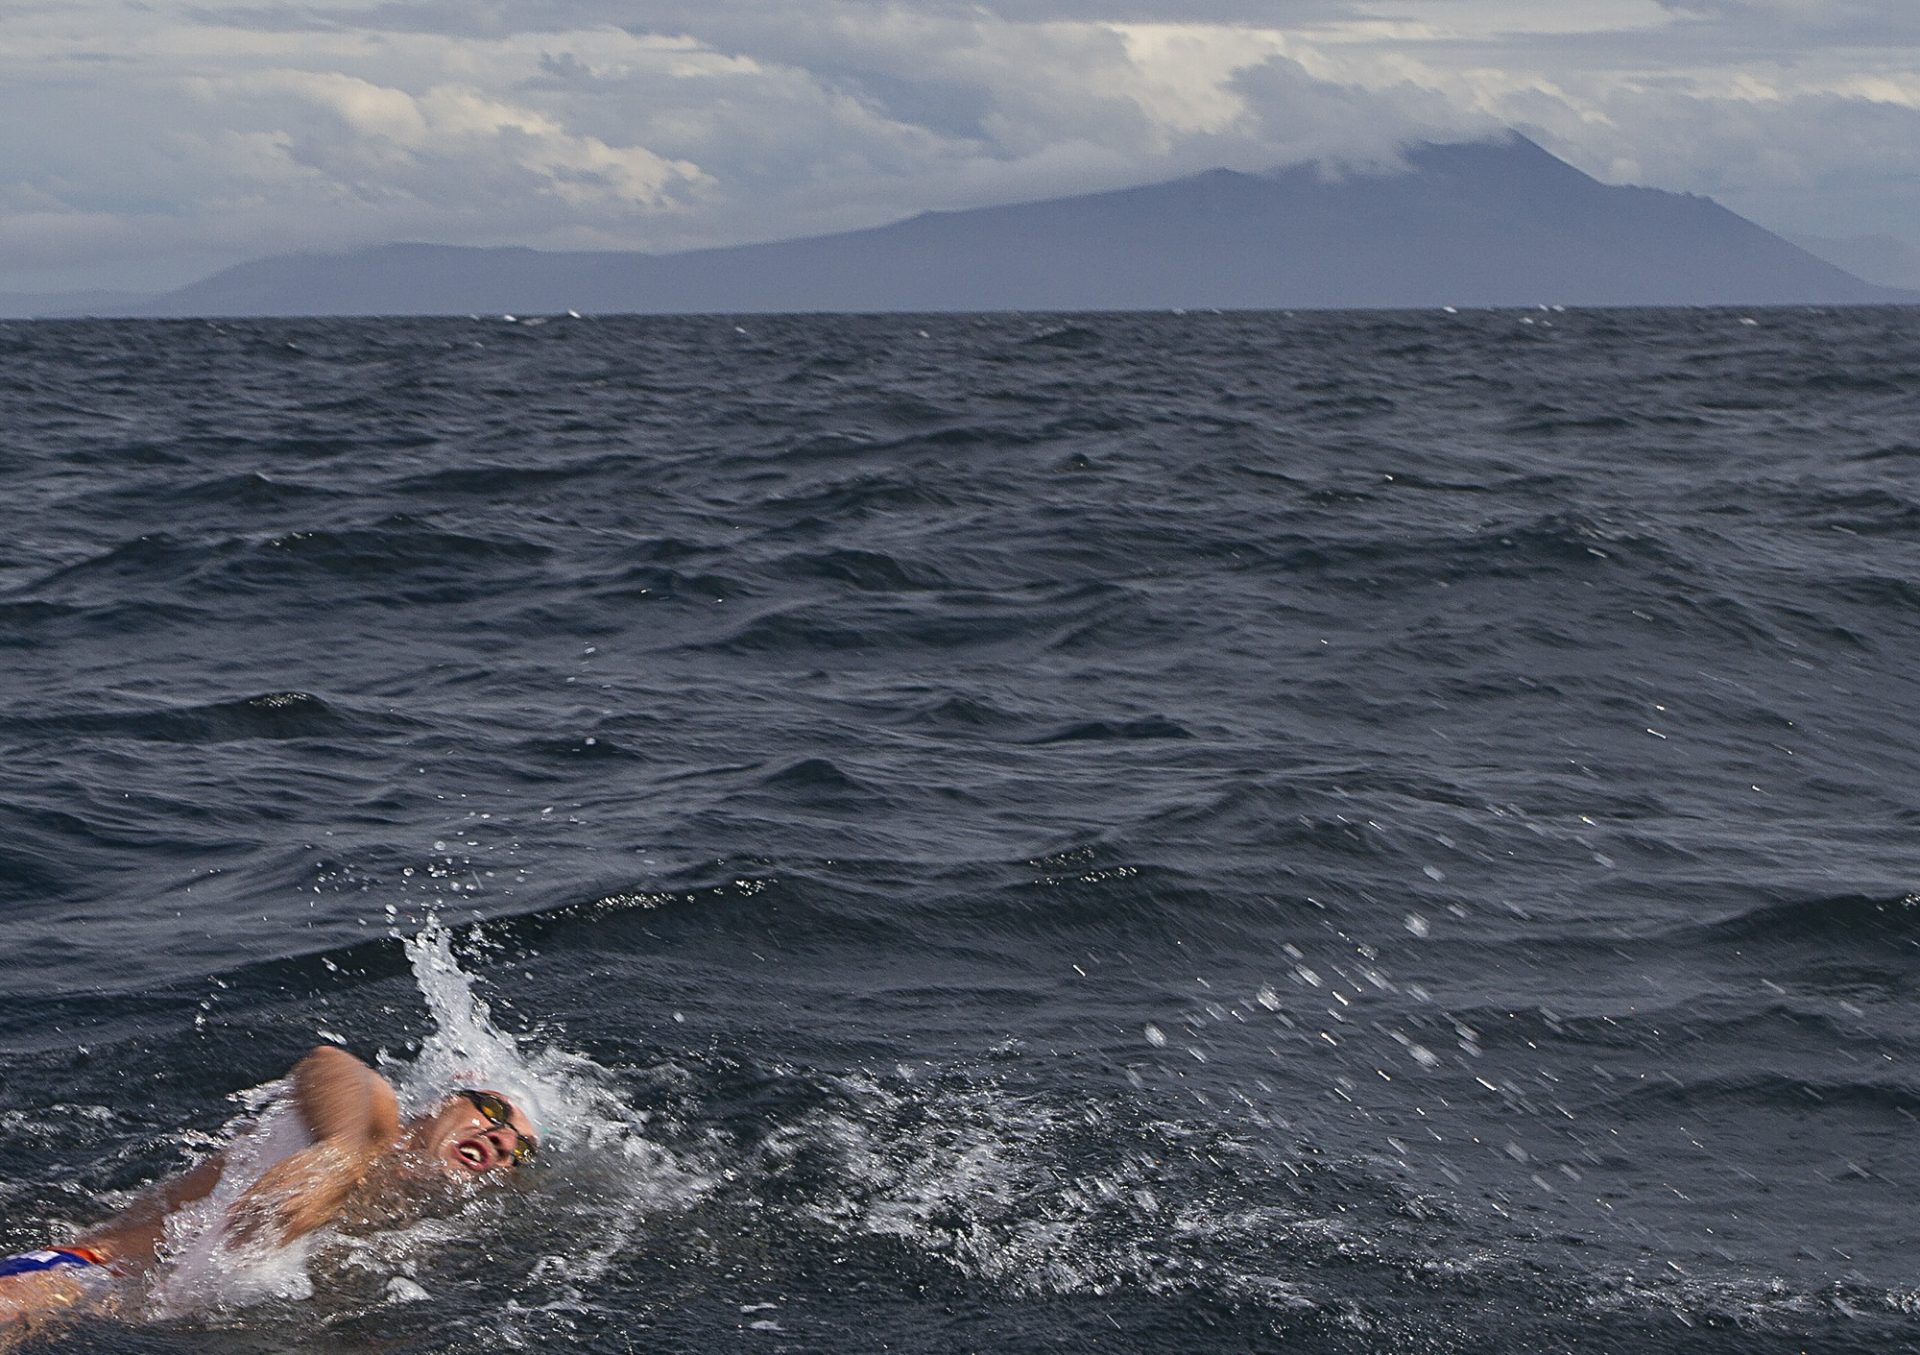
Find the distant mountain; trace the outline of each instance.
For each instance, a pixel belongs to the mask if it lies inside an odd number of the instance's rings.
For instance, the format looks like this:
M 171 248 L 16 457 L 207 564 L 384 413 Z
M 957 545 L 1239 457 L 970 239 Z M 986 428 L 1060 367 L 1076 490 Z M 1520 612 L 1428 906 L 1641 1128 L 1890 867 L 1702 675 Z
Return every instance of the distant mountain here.
M 1920 300 L 1866 283 L 1703 197 L 1599 183 L 1521 136 L 1501 141 L 1415 147 L 1405 172 L 1331 174 L 1311 165 L 1261 175 L 1217 170 L 1140 188 L 1008 206 L 923 214 L 888 226 L 784 242 L 659 255 L 395 245 L 346 254 L 277 257 L 234 267 L 136 309 L 143 314 L 190 315 L 625 312 L 846 312 L 1571 305 L 1838 304 Z
M 1920 246 L 1885 235 L 1840 238 L 1813 236 L 1789 236 L 1792 241 L 1813 254 L 1865 280 L 1888 287 L 1920 289 Z

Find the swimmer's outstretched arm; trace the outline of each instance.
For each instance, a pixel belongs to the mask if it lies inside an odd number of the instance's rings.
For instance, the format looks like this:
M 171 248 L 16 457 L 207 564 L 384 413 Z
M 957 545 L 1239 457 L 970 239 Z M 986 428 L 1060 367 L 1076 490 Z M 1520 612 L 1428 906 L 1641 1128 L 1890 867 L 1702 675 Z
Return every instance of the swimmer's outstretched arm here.
M 121 1273 L 137 1272 L 151 1265 L 165 1234 L 166 1220 L 173 1212 L 208 1195 L 218 1183 L 224 1166 L 224 1154 L 215 1154 L 181 1176 L 158 1184 L 108 1222 L 82 1235 L 76 1244 L 102 1255 Z
M 315 1142 L 270 1167 L 236 1202 L 231 1212 L 230 1236 L 242 1243 L 264 1234 L 281 1245 L 329 1223 L 375 1163 L 396 1146 L 400 1131 L 397 1101 L 390 1085 L 361 1061 L 333 1046 L 318 1046 L 293 1069 L 293 1102 Z

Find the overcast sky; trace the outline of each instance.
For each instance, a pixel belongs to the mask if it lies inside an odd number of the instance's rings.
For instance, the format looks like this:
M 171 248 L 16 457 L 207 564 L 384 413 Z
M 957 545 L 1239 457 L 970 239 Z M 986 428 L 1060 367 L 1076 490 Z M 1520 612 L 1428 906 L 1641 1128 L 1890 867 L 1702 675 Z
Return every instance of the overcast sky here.
M 1319 156 L 1379 163 L 1406 139 L 1457 138 L 1514 126 L 1601 179 L 1707 193 L 1777 231 L 1920 237 L 1920 0 L 877 0 L 37 0 L 0 0 L 0 291 L 173 286 L 247 257 L 402 240 L 655 250 L 786 237 L 887 221 L 913 213 L 1149 182 L 1219 165 L 1252 170 Z

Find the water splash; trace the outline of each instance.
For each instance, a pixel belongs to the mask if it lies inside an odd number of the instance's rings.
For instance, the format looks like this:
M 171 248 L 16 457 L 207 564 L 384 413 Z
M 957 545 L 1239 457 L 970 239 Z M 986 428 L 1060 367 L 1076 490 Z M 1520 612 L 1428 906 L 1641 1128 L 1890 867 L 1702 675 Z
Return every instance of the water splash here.
M 711 1191 L 713 1177 L 647 1139 L 648 1117 L 623 1099 L 610 1072 L 586 1057 L 552 1044 L 530 1049 L 495 1024 L 490 1006 L 454 953 L 454 936 L 435 922 L 402 943 L 434 1028 L 411 1063 L 383 1058 L 380 1069 L 393 1081 L 405 1115 L 432 1112 L 453 1087 L 483 1086 L 503 1093 L 533 1119 L 542 1141 L 543 1162 L 526 1189 L 539 1194 L 538 1231 L 565 1250 L 533 1255 L 528 1297 L 543 1304 L 576 1302 L 626 1248 L 650 1215 L 689 1209 Z

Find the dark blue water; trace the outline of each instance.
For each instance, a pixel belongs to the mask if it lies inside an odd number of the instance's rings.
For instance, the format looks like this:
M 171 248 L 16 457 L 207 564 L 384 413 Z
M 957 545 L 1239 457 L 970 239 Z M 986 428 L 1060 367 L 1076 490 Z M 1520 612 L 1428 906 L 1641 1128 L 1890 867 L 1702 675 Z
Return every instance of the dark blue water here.
M 1882 1351 L 1920 1346 L 1920 310 L 32 324 L 0 329 L 0 1248 L 42 1244 L 219 1144 L 245 1094 L 325 1037 L 401 1071 L 478 994 L 528 1063 L 573 1088 L 549 1171 L 448 1225 L 325 1244 L 301 1263 L 310 1288 L 78 1325 L 48 1348 L 157 1351 Z M 435 921 L 453 931 L 452 967 L 401 946 Z

